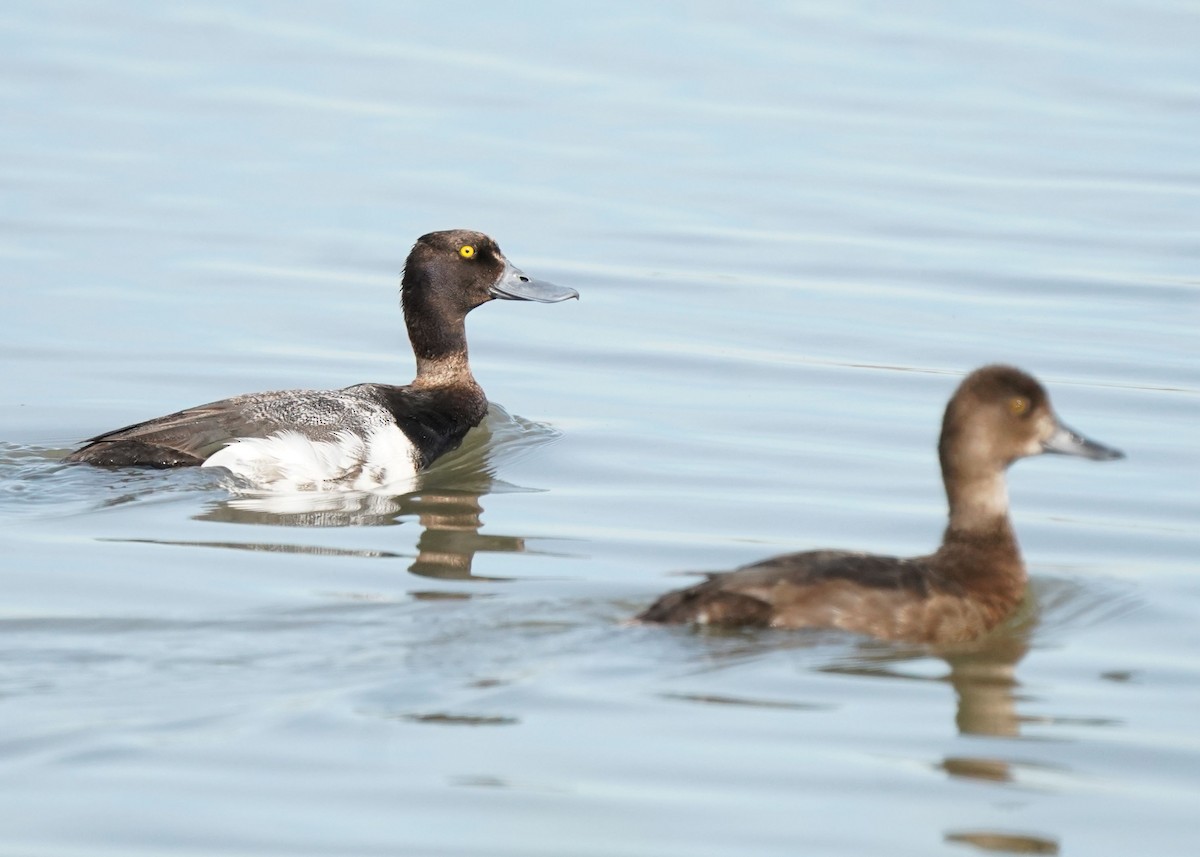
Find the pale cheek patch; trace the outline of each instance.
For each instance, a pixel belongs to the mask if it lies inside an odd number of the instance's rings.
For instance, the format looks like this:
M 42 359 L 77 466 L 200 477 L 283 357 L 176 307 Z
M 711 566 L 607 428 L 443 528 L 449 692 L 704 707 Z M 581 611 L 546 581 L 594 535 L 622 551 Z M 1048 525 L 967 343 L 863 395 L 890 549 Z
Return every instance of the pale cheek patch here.
M 964 444 L 960 460 L 968 462 L 974 465 L 980 461 L 986 461 L 992 459 L 991 445 L 984 441 L 981 437 L 973 437 L 969 443 Z
M 1045 452 L 1042 444 L 1053 436 L 1057 430 L 1057 421 L 1047 413 L 1040 413 L 1036 418 L 1036 436 L 1030 440 L 1024 453 L 1027 456 L 1037 455 Z
M 988 461 L 994 457 L 993 441 L 987 432 L 981 430 L 976 426 L 972 426 L 964 435 L 961 448 L 960 459 L 973 462 Z
M 410 481 L 417 471 L 414 446 L 397 426 L 388 426 L 376 430 L 364 438 L 347 432 L 339 432 L 334 441 L 315 441 L 295 431 L 283 431 L 265 438 L 245 438 L 231 444 L 207 459 L 202 467 L 224 467 L 256 488 L 296 491 L 331 490 L 373 490 Z

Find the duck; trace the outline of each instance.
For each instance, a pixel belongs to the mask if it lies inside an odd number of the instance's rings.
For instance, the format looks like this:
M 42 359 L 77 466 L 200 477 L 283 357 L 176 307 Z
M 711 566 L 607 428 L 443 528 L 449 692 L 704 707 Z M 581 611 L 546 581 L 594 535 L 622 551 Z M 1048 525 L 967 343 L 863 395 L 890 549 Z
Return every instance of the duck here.
M 950 513 L 940 547 L 931 554 L 908 558 L 839 550 L 814 550 L 773 557 L 728 572 L 711 574 L 701 583 L 663 595 L 635 618 L 635 623 L 692 624 L 724 628 L 837 629 L 887 641 L 937 645 L 968 643 L 986 634 L 1014 612 L 1026 594 L 1027 574 L 1009 515 L 1006 470 L 1016 460 L 1045 453 L 1065 454 L 1100 461 L 1123 459 L 1124 453 L 1081 436 L 1059 420 L 1042 385 L 1034 377 L 1012 366 L 988 364 L 963 378 L 945 409 L 937 451 Z
M 465 322 L 468 312 L 494 299 L 552 303 L 580 297 L 578 291 L 528 276 L 508 260 L 492 237 L 477 231 L 459 229 L 430 232 L 417 239 L 405 262 L 401 282 L 401 307 L 416 361 L 416 378 L 408 385 L 362 383 L 335 390 L 280 390 L 240 395 L 193 407 L 97 435 L 62 460 L 109 467 L 223 467 L 251 487 L 272 490 L 373 490 L 407 481 L 461 444 L 466 433 L 485 419 L 489 402 L 469 366 Z

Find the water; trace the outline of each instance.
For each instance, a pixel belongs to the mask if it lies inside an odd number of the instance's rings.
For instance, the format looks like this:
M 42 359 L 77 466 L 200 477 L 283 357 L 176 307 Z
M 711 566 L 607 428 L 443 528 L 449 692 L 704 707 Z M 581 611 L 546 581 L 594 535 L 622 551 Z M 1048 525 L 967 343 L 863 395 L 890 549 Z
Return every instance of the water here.
M 0 724 L 0 854 L 828 855 L 1014 853 L 1193 855 L 1200 845 L 1198 490 L 1200 383 L 1196 359 L 1200 247 L 1200 12 L 1190 3 L 932 4 L 616 2 L 604 4 L 143 4 L 15 3 L 0 13 L 0 220 L 0 379 Z M 113 473 L 57 464 L 60 453 L 100 430 L 239 392 L 410 379 L 412 366 L 396 303 L 398 272 L 412 240 L 427 230 L 462 226 L 492 233 L 517 266 L 582 291 L 578 305 L 486 305 L 468 320 L 475 372 L 495 405 L 485 427 L 409 496 L 263 503 L 231 496 L 215 473 Z M 1015 522 L 1035 582 L 1029 604 L 983 650 L 947 656 L 827 634 L 716 634 L 622 624 L 688 569 L 722 569 L 784 551 L 829 546 L 917 554 L 937 543 L 945 510 L 932 447 L 944 402 L 965 371 L 1000 360 L 1038 374 L 1068 424 L 1129 454 L 1112 465 L 1050 458 L 1018 463 L 1010 477 Z

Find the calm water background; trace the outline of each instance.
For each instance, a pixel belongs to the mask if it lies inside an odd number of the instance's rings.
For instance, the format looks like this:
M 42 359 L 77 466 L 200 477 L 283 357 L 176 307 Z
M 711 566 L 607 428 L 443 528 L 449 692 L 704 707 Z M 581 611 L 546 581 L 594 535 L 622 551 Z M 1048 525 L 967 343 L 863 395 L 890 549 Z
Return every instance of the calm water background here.
M 1200 274 L 1200 7 L 1191 2 L 941 3 L 612 3 L 597 4 L 7 3 L 0 13 L 0 578 L 0 854 L 669 855 L 1195 854 L 1200 845 L 1200 440 Z M 116 473 L 57 465 L 61 453 L 95 432 L 238 392 L 411 378 L 395 290 L 404 255 L 421 232 L 459 226 L 491 232 L 518 266 L 582 291 L 578 305 L 486 305 L 468 322 L 476 374 L 496 406 L 486 425 L 409 496 L 266 504 L 231 497 L 212 472 Z M 1060 458 L 1022 462 L 1011 471 L 1014 517 L 1035 582 L 1029 606 L 981 651 L 945 657 L 827 634 L 711 634 L 621 624 L 687 569 L 726 568 L 782 551 L 831 546 L 917 554 L 936 544 L 945 514 L 933 447 L 943 404 L 963 373 L 988 361 L 1012 361 L 1044 379 L 1065 421 L 1130 456 L 1108 466 Z

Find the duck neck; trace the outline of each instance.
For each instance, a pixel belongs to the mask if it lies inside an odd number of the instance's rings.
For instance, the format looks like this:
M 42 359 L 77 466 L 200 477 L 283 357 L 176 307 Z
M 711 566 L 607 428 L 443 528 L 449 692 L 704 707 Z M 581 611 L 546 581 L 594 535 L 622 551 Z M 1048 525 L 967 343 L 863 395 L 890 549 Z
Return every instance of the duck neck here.
M 949 507 L 949 520 L 941 546 L 934 556 L 934 564 L 984 611 L 985 624 L 990 628 L 1018 604 L 1025 590 L 1026 574 L 1008 512 L 1008 497 L 1005 473 L 1009 461 L 996 447 L 986 425 L 980 427 L 970 419 L 971 401 L 964 404 L 957 393 L 947 408 L 938 448 L 942 474 Z
M 460 386 L 478 386 L 471 372 L 465 346 L 462 351 L 439 354 L 422 354 L 416 351 L 416 376 L 412 384 L 419 387 Z
M 1012 533 L 1008 513 L 1008 496 L 1006 482 L 1003 470 L 990 469 L 973 473 L 946 473 L 945 485 L 949 506 L 949 532 L 982 535 L 1000 532 Z
M 402 298 L 406 326 L 416 359 L 416 376 L 412 385 L 420 387 L 431 387 L 457 385 L 477 386 L 469 366 L 464 316 L 460 313 L 449 311 L 422 295 L 422 291 L 405 289 Z
M 950 510 L 949 521 L 940 547 L 935 556 L 935 563 L 953 579 L 984 609 L 989 628 L 1010 613 L 1020 601 L 1025 591 L 1027 576 L 1017 540 L 1008 515 L 1007 491 L 1003 470 L 953 480 L 947 477 L 946 484 Z

